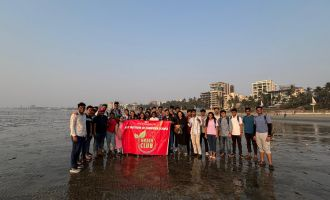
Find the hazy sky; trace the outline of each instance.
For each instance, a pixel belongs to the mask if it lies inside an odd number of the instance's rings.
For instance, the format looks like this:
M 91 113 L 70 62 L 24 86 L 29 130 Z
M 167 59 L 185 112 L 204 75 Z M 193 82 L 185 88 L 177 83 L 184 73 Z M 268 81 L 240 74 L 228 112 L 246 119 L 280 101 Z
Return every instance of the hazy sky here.
M 147 102 L 154 100 L 176 99 L 187 97 L 199 96 L 200 92 L 209 90 L 209 82 L 218 81 L 230 82 L 235 85 L 236 91 L 247 95 L 251 93 L 251 82 L 264 79 L 272 79 L 279 84 L 294 83 L 302 87 L 322 85 L 330 79 L 330 0 L 283 0 L 263 1 L 179 0 L 125 0 L 109 1 L 55 0 L 51 1 L 39 0 L 0 0 L 0 106 L 38 105 L 61 106 L 71 106 L 80 101 L 93 104 L 105 102 L 115 99 L 125 103 L 136 102 Z

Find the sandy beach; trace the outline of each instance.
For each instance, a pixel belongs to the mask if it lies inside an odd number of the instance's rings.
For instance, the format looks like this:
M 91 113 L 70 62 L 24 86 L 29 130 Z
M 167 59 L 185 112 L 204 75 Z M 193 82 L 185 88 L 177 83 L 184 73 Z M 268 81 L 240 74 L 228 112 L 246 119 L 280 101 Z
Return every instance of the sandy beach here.
M 0 175 L 0 199 L 162 199 L 327 199 L 330 194 L 330 158 L 330 124 L 317 118 L 301 120 L 297 118 L 274 119 L 275 135 L 272 145 L 274 159 L 275 171 L 271 172 L 266 168 L 260 168 L 253 162 L 239 159 L 231 160 L 218 158 L 214 163 L 204 159 L 200 160 L 188 157 L 126 157 L 119 159 L 104 158 L 96 160 L 90 163 L 83 172 L 77 175 L 69 175 L 71 142 L 69 135 L 69 118 L 70 112 L 62 110 L 35 110 L 1 109 L 0 120 L 0 148 L 1 152 Z M 243 153 L 246 153 L 245 139 L 243 139 Z

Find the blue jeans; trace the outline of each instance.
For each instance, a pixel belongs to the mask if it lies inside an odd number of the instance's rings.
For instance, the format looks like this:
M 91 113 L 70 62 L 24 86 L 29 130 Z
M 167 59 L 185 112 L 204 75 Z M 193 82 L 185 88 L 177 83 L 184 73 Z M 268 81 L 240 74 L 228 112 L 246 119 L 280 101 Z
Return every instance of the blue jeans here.
M 214 135 L 207 135 L 207 137 L 210 149 L 209 147 L 209 150 L 211 152 L 216 152 L 216 136 Z
M 96 141 L 96 151 L 103 150 L 104 146 L 104 142 L 106 135 L 106 133 L 96 133 L 95 137 Z
M 231 145 L 232 147 L 231 141 L 233 141 L 229 138 L 227 137 L 229 136 L 221 136 L 221 148 L 220 153 L 232 154 L 231 153 L 231 148 L 232 150 Z
M 113 133 L 107 132 L 106 136 L 108 151 L 113 151 L 115 147 L 115 133 Z
M 71 136 L 72 141 L 72 145 L 71 160 L 71 168 L 72 168 L 76 169 L 78 166 L 77 162 L 78 162 L 80 154 L 82 150 L 83 145 L 86 138 L 85 137 L 81 137 L 77 136 L 77 142 L 74 142 Z

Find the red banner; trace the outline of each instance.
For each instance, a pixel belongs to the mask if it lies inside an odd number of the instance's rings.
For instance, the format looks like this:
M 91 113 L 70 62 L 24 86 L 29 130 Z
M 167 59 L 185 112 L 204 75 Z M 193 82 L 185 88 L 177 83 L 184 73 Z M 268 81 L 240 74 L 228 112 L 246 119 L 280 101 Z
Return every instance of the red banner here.
M 148 121 L 132 120 L 128 120 L 124 122 L 122 139 L 123 149 L 124 153 L 140 155 L 168 155 L 168 145 L 169 141 L 170 129 L 171 122 L 167 121 Z

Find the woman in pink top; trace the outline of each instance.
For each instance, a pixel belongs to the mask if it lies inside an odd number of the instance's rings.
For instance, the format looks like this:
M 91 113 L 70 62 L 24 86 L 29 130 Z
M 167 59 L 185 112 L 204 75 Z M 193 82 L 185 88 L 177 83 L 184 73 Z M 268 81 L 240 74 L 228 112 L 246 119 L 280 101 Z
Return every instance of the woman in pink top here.
M 122 135 L 123 127 L 124 117 L 121 117 L 119 122 L 116 126 L 116 135 L 115 139 L 116 141 L 115 145 L 116 143 L 116 148 L 117 152 L 121 155 L 123 153 L 122 142 Z
M 216 159 L 216 141 L 218 137 L 218 125 L 213 112 L 209 112 L 206 120 L 205 129 L 205 136 L 208 140 L 208 141 L 210 148 L 209 147 L 210 155 L 210 159 Z

